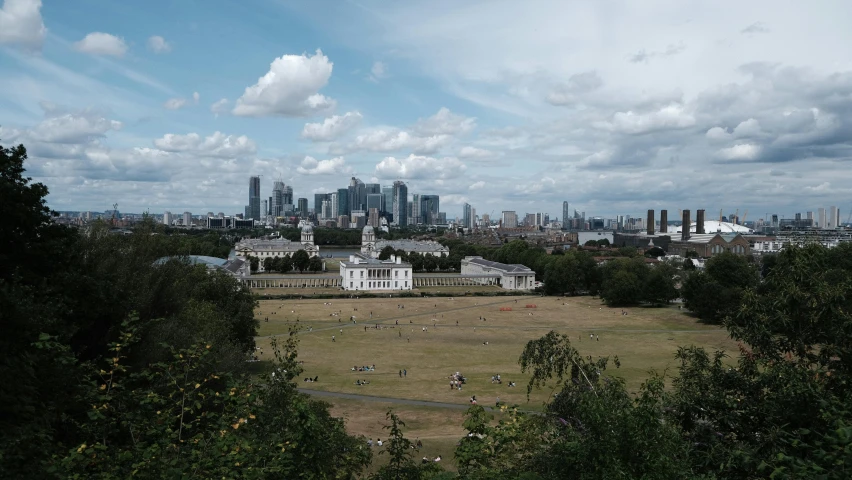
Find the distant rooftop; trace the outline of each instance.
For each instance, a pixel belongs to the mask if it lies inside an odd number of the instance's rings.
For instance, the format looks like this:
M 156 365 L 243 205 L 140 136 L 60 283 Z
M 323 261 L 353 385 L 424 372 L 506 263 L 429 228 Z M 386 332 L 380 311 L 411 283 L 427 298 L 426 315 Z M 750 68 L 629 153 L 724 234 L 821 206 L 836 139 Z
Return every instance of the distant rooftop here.
M 523 265 L 517 264 L 507 264 L 486 260 L 481 257 L 465 257 L 464 260 L 470 263 L 494 269 L 499 270 L 505 273 L 519 273 L 530 274 L 534 272 L 531 269 Z

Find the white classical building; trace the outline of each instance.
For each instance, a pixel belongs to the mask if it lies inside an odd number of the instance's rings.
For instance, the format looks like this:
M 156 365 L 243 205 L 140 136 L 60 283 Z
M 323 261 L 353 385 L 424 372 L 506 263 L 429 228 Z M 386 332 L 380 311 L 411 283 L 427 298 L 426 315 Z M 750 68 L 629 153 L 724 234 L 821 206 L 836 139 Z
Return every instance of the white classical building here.
M 400 258 L 393 256 L 387 260 L 379 260 L 368 256 L 355 254 L 350 256 L 349 261 L 340 261 L 341 286 L 346 290 L 355 291 L 370 291 L 381 290 L 386 291 L 411 290 L 413 286 L 413 273 L 411 264 L 402 262 Z
M 461 276 L 490 275 L 499 275 L 497 280 L 499 285 L 504 289 L 511 290 L 530 290 L 535 288 L 535 272 L 526 266 L 517 264 L 505 264 L 486 260 L 479 256 L 467 256 L 461 262 Z
M 242 260 L 247 262 L 249 257 L 256 257 L 260 259 L 258 271 L 263 272 L 263 261 L 265 258 L 276 257 L 291 256 L 299 250 L 304 250 L 308 253 L 309 257 L 319 256 L 319 247 L 314 244 L 314 238 L 313 229 L 310 224 L 304 224 L 301 230 L 301 242 L 293 242 L 289 240 L 281 238 L 270 238 L 246 239 L 239 242 L 235 247 L 236 256 Z
M 377 240 L 373 226 L 367 225 L 362 229 L 362 242 L 361 251 L 362 255 L 370 256 L 377 259 L 382 250 L 389 246 L 395 250 L 401 250 L 409 254 L 417 252 L 422 255 L 445 256 L 449 256 L 449 249 L 443 245 L 435 241 L 399 240 Z

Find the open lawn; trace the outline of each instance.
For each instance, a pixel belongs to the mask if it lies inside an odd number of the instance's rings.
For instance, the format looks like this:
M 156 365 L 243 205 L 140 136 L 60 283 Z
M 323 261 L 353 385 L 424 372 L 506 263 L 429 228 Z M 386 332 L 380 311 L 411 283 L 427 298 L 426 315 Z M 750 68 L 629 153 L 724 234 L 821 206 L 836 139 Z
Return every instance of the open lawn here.
M 421 452 L 413 452 L 415 458 L 443 456 L 446 468 L 455 469 L 452 453 L 462 434 L 463 409 L 393 403 L 396 398 L 468 405 L 473 394 L 481 406 L 494 406 L 498 397 L 502 403 L 517 404 L 523 409 L 538 410 L 553 392 L 550 388 L 533 392 L 528 403 L 526 395 L 527 375 L 521 374 L 518 359 L 526 343 L 553 330 L 570 335 L 572 342 L 584 356 L 619 356 L 621 369 L 611 364 L 606 373 L 624 379 L 630 391 L 636 392 L 651 368 L 676 374 L 675 352 L 679 346 L 695 345 L 737 353 L 736 345 L 722 328 L 700 324 L 674 306 L 659 308 L 631 308 L 622 316 L 622 309 L 602 306 L 599 299 L 588 297 L 555 298 L 529 295 L 508 297 L 454 297 L 347 299 L 261 300 L 255 314 L 261 320 L 257 345 L 262 349 L 261 360 L 270 360 L 270 336 L 286 334 L 288 325 L 296 322 L 300 328 L 299 360 L 304 361 L 304 377 L 318 377 L 318 382 L 299 382 L 300 388 L 381 397 L 389 400 L 321 397 L 333 405 L 332 414 L 345 418 L 348 432 L 383 439 L 387 437 L 385 413 L 392 406 L 407 426 L 404 433 L 411 441 L 419 437 L 425 446 Z M 448 376 L 458 371 L 468 378 L 461 391 L 451 389 Z M 386 455 L 375 456 L 371 472 L 386 462 Z M 375 371 L 352 371 L 353 366 L 375 365 Z M 450 292 L 450 288 L 458 288 L 461 295 L 468 287 L 434 287 L 434 291 Z M 503 383 L 491 383 L 491 376 L 500 373 Z M 370 381 L 369 385 L 354 385 L 357 379 Z M 399 376 L 401 369 L 407 369 L 407 376 Z M 508 387 L 508 381 L 515 381 L 517 387 Z M 500 307 L 510 307 L 513 311 L 500 311 Z M 533 303 L 537 308 L 524 308 Z
M 262 359 L 270 359 L 269 335 L 286 334 L 288 324 L 297 322 L 303 329 L 300 335 L 299 358 L 304 361 L 304 377 L 319 377 L 319 382 L 303 384 L 306 388 L 384 397 L 414 399 L 453 403 L 467 403 L 470 395 L 476 395 L 480 404 L 493 405 L 499 395 L 501 402 L 517 403 L 526 408 L 537 408 L 551 391 L 535 391 L 528 405 L 525 386 L 529 376 L 521 374 L 517 361 L 527 341 L 538 338 L 552 329 L 569 335 L 581 354 L 594 357 L 618 355 L 622 368 L 609 367 L 608 374 L 624 378 L 630 391 L 636 391 L 651 369 L 663 370 L 677 367 L 673 356 L 678 346 L 695 345 L 735 352 L 736 346 L 723 329 L 698 323 L 675 307 L 627 309 L 628 315 L 621 315 L 621 309 L 603 307 L 598 299 L 587 297 L 564 298 L 529 296 L 512 297 L 443 297 L 421 298 L 262 300 L 256 312 L 261 321 L 258 344 L 263 350 Z M 457 371 L 469 378 L 461 391 L 450 389 L 448 376 Z M 376 371 L 352 372 L 352 366 L 374 365 Z M 504 384 L 491 383 L 491 376 L 500 373 Z M 369 386 L 354 385 L 357 379 L 370 381 Z M 509 380 L 518 383 L 516 388 L 507 387 Z M 407 376 L 401 379 L 398 372 L 407 369 Z M 500 307 L 512 307 L 512 311 L 500 311 Z M 526 304 L 535 304 L 537 308 L 524 308 Z

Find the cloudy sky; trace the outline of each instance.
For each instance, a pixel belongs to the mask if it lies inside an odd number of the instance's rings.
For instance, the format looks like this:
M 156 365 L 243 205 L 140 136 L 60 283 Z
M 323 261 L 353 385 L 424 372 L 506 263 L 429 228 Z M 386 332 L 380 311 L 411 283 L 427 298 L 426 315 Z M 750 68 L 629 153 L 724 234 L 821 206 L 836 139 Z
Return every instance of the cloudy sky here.
M 750 210 L 749 219 L 838 205 L 844 218 L 852 206 L 852 1 L 536 1 L 352 1 L 198 0 L 133 2 L 108 0 L 3 0 L 0 12 L 0 143 L 27 145 L 29 174 L 50 187 L 49 205 L 58 210 L 106 210 L 116 201 L 121 211 L 241 213 L 247 201 L 249 175 L 262 175 L 263 197 L 279 176 L 302 198 L 344 186 L 352 174 L 367 182 L 407 181 L 410 193 L 438 194 L 449 217 L 460 214 L 462 202 L 470 202 L 480 214 L 512 209 L 520 213 L 542 211 L 561 217 L 562 200 L 588 215 L 642 214 L 646 208 Z

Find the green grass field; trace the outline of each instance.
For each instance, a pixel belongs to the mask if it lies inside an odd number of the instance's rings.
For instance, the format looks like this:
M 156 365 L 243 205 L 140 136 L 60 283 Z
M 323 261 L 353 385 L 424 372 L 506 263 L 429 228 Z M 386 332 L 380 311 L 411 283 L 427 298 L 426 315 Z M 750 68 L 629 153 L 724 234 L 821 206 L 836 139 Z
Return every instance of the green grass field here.
M 624 316 L 621 309 L 602 306 L 599 299 L 588 297 L 567 298 L 522 296 L 514 297 L 459 297 L 305 300 L 261 300 L 256 315 L 261 320 L 258 344 L 263 350 L 262 359 L 270 359 L 269 336 L 286 333 L 289 322 L 301 325 L 299 359 L 304 361 L 304 377 L 320 377 L 317 383 L 299 383 L 309 389 L 397 398 L 464 404 L 475 394 L 480 405 L 491 406 L 497 401 L 519 404 L 523 409 L 539 409 L 553 391 L 549 389 L 534 391 L 528 403 L 525 390 L 529 376 L 522 374 L 517 361 L 526 343 L 553 330 L 569 335 L 581 354 L 594 357 L 618 355 L 622 368 L 609 367 L 607 374 L 623 378 L 630 391 L 636 391 L 652 369 L 676 373 L 675 352 L 679 346 L 695 345 L 736 353 L 736 345 L 722 328 L 701 324 L 674 307 L 628 309 Z M 406 436 L 434 443 L 434 450 L 444 455 L 460 437 L 463 411 L 398 405 L 394 408 L 409 422 Z M 323 398 L 335 405 L 334 412 L 346 418 L 350 432 L 374 438 L 383 436 L 384 415 L 389 403 Z M 462 391 L 450 389 L 448 376 L 457 371 L 469 378 Z M 353 372 L 351 367 L 376 364 L 373 372 Z M 504 384 L 492 384 L 490 378 L 499 372 Z M 355 386 L 356 379 L 371 381 L 367 386 Z M 405 378 L 398 377 L 401 369 L 408 370 Z M 518 387 L 509 388 L 507 382 L 514 381 Z M 512 311 L 500 311 L 500 307 L 512 307 Z M 524 308 L 531 303 L 538 308 Z M 357 325 L 349 320 L 354 315 Z

